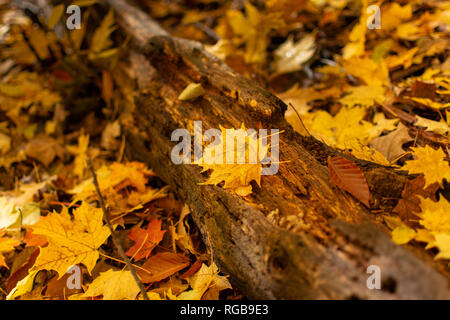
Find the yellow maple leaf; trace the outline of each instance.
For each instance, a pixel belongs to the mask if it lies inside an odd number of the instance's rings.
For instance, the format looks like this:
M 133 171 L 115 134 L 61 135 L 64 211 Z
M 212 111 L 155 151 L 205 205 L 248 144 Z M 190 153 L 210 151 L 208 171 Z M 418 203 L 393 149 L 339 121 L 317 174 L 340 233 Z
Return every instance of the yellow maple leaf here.
M 406 21 L 412 17 L 412 8 L 411 4 L 407 4 L 402 7 L 398 3 L 394 2 L 393 3 L 389 3 L 382 8 L 381 12 L 382 30 L 385 32 L 390 31 L 396 28 L 399 24 L 399 22 Z
M 96 29 L 91 43 L 90 48 L 89 59 L 95 59 L 95 54 L 99 53 L 104 50 L 111 46 L 112 42 L 110 38 L 110 34 L 115 30 L 114 23 L 114 10 L 110 9 L 109 11 L 102 21 L 100 26 Z
M 67 148 L 71 153 L 75 155 L 73 174 L 81 180 L 84 176 L 85 172 L 87 168 L 86 162 L 89 143 L 90 137 L 87 135 L 81 134 L 78 139 L 78 146 L 67 146 Z
M 244 57 L 247 63 L 263 63 L 266 59 L 266 49 L 268 42 L 268 35 L 271 29 L 284 26 L 284 22 L 281 17 L 283 12 L 266 13 L 268 14 L 259 12 L 257 8 L 253 6 L 250 2 L 246 2 L 245 7 L 246 17 L 240 10 L 231 10 L 227 12 L 227 19 L 233 31 L 238 37 L 239 44 L 241 43 L 245 43 L 245 53 Z
M 432 246 L 438 248 L 440 252 L 436 255 L 435 259 L 450 259 L 450 234 L 446 233 L 433 233 L 435 240 L 432 245 Z
M 343 49 L 343 56 L 346 60 L 351 58 L 355 56 L 359 56 L 364 53 L 366 36 L 365 36 L 367 29 L 367 20 L 368 16 L 367 9 L 368 0 L 363 0 L 361 14 L 359 22 L 355 26 L 352 30 L 349 36 L 350 41 Z
M 125 164 L 119 163 L 114 163 L 109 166 L 105 166 L 96 171 L 100 189 L 104 193 L 106 198 L 108 198 L 108 194 L 114 190 L 117 191 L 129 186 L 137 189 L 138 192 L 144 193 L 146 190 L 147 176 L 155 175 L 152 171 L 146 168 L 145 164 L 137 162 L 130 162 Z M 97 197 L 96 189 L 91 178 L 84 181 L 68 192 L 75 194 L 74 202 L 81 200 L 86 201 L 90 201 Z M 111 204 L 108 200 L 107 203 Z
M 446 199 L 442 197 L 439 202 L 435 202 L 430 199 L 426 198 L 426 199 L 421 198 L 421 205 L 422 213 L 418 214 L 421 217 L 420 224 L 424 226 L 428 230 L 431 232 L 440 233 L 446 233 L 450 234 L 450 203 Z
M 42 77 L 36 73 L 25 72 L 21 72 L 16 75 L 12 76 L 9 81 L 0 85 L 0 109 L 6 112 L 7 116 L 20 127 L 24 127 L 24 118 L 20 115 L 22 108 L 29 108 L 31 105 L 40 106 L 45 110 L 50 111 L 54 105 L 61 101 L 61 97 L 56 93 L 44 87 L 42 84 L 47 82 Z
M 367 86 L 374 87 L 388 86 L 390 81 L 389 80 L 389 72 L 387 67 L 384 61 L 378 63 L 368 57 L 356 57 L 349 60 L 344 60 L 340 61 L 340 63 L 347 73 L 362 80 Z
M 189 283 L 192 289 L 184 292 L 175 298 L 181 300 L 200 300 L 205 292 L 211 287 L 216 286 L 219 291 L 224 289 L 231 288 L 231 286 L 227 278 L 219 275 L 219 271 L 217 266 L 213 262 L 209 267 L 203 264 L 199 271 L 189 279 Z
M 306 114 L 311 108 L 307 103 L 317 100 L 322 100 L 337 97 L 341 95 L 341 88 L 337 88 L 333 87 L 327 90 L 321 90 L 313 86 L 305 88 L 299 88 L 298 84 L 296 84 L 286 91 L 277 95 L 287 104 L 292 104 L 293 106 L 300 115 Z M 289 112 L 293 113 L 292 108 L 287 108 L 286 114 Z M 285 115 L 286 119 L 288 117 Z
M 413 62 L 413 60 L 414 56 L 419 49 L 419 48 L 415 47 L 415 48 L 401 52 L 397 55 L 393 55 L 389 56 L 384 60 L 386 64 L 390 71 L 391 70 L 401 66 L 405 69 L 409 68 Z
M 395 36 L 402 39 L 406 39 L 411 41 L 416 40 L 420 31 L 420 29 L 415 21 L 411 22 L 407 22 L 397 26 L 395 34 Z
M 241 129 L 227 129 L 221 127 L 222 134 L 221 137 L 222 145 L 210 144 L 206 146 L 199 164 L 203 168 L 202 172 L 212 169 L 210 177 L 201 185 L 211 184 L 216 185 L 224 181 L 224 188 L 229 189 L 241 196 L 247 196 L 252 192 L 251 181 L 255 181 L 259 186 L 261 179 L 261 172 L 262 166 L 260 162 L 266 155 L 269 145 L 263 146 L 260 140 L 262 138 L 257 138 L 256 133 L 249 135 L 244 126 L 242 125 Z M 232 130 L 233 135 L 240 136 L 244 144 L 227 143 L 227 130 Z M 250 154 L 257 155 L 256 163 L 250 163 Z M 244 158 L 246 163 L 237 163 L 240 153 Z M 230 154 L 234 156 L 232 163 L 226 163 Z
M 420 205 L 422 212 L 417 214 L 420 219 L 419 223 L 425 228 L 414 231 L 405 225 L 402 225 L 394 230 L 392 234 L 393 241 L 398 244 L 404 244 L 413 239 L 418 241 L 427 243 L 426 249 L 436 248 L 440 251 L 435 257 L 435 259 L 450 259 L 450 215 L 448 214 L 450 211 L 450 203 L 443 197 L 437 202 L 436 202 L 428 198 L 420 198 Z
M 110 215 L 124 214 L 142 208 L 143 205 L 157 199 L 167 196 L 167 187 L 156 189 L 146 186 L 149 177 L 155 174 L 145 166 L 145 164 L 137 162 L 131 162 L 123 164 L 119 163 L 114 163 L 109 166 L 104 166 L 96 171 L 100 189 L 103 194 L 105 201 L 111 209 Z M 97 198 L 97 193 L 91 177 L 78 185 L 68 192 L 74 194 L 73 204 L 79 200 L 89 202 Z M 125 188 L 127 191 L 123 192 Z
M 377 163 L 385 166 L 389 166 L 390 162 L 377 150 L 373 148 L 366 146 L 361 143 L 356 139 L 352 139 L 354 140 L 349 141 L 347 145 L 347 149 L 350 149 L 350 153 L 357 158 Z
M 381 104 L 385 99 L 385 94 L 386 88 L 379 86 L 360 86 L 358 87 L 354 87 L 350 88 L 348 92 L 349 94 L 340 99 L 339 102 L 344 105 L 352 106 L 357 105 L 365 106 L 369 107 L 374 105 L 376 102 Z
M 49 29 L 53 29 L 62 16 L 64 12 L 64 6 L 65 5 L 61 4 L 54 7 L 50 16 L 47 22 L 47 25 Z
M 434 109 L 442 109 L 450 107 L 450 103 L 443 104 L 443 103 L 436 102 L 430 99 L 426 98 L 421 98 L 413 97 L 409 99 Z
M 411 148 L 413 152 L 415 159 L 413 160 L 406 161 L 405 165 L 400 170 L 407 170 L 409 174 L 424 174 L 425 180 L 426 181 L 425 188 L 431 184 L 437 182 L 442 186 L 442 180 L 447 178 L 447 181 L 450 181 L 450 168 L 448 163 L 445 159 L 445 154 L 441 148 L 436 150 L 428 145 L 424 147 Z
M 200 184 L 211 184 L 215 185 L 225 181 L 224 188 L 233 190 L 237 195 L 246 196 L 252 192 L 252 188 L 250 182 L 254 180 L 260 186 L 261 172 L 261 164 L 221 164 L 212 166 L 208 165 L 204 165 L 202 172 L 210 169 L 214 169 L 207 181 Z
M 33 233 L 46 236 L 49 243 L 47 247 L 42 248 L 34 266 L 33 270 L 49 269 L 57 271 L 60 279 L 64 275 L 71 266 L 81 263 L 87 267 L 88 272 L 91 272 L 95 265 L 99 256 L 98 248 L 103 244 L 110 235 L 110 231 L 103 223 L 103 214 L 102 210 L 91 206 L 84 202 L 73 213 L 74 218 L 72 222 L 67 207 L 64 207 L 61 213 L 54 212 L 40 219 L 41 220 L 32 226 Z
M 396 129 L 397 128 L 396 126 L 399 121 L 399 119 L 398 118 L 394 119 L 386 119 L 383 113 L 376 113 L 374 117 L 373 121 L 375 125 L 371 131 L 370 140 L 377 137 L 385 131 L 392 131 Z
M 90 284 L 88 289 L 81 297 L 85 298 L 90 297 L 103 296 L 103 300 L 121 300 L 126 299 L 131 300 L 135 299 L 140 290 L 130 271 L 124 270 L 114 271 L 113 269 L 103 272 Z
M 356 138 L 363 144 L 367 144 L 368 143 L 373 124 L 364 120 L 363 119 L 366 113 L 366 109 L 362 107 L 355 107 L 351 108 L 343 106 L 334 117 L 327 112 L 322 110 L 319 110 L 313 113 L 314 115 L 310 121 L 307 117 L 305 123 L 305 124 L 311 134 L 317 138 L 322 140 L 328 145 L 342 149 L 345 149 L 350 142 Z

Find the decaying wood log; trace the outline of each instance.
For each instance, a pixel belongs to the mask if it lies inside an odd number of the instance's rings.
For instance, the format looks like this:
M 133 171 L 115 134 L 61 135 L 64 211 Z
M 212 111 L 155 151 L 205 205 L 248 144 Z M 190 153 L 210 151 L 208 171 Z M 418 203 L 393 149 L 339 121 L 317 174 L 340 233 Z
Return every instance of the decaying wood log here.
M 135 118 L 136 129 L 127 132 L 128 157 L 148 163 L 152 168 L 192 210 L 192 217 L 200 230 L 206 245 L 212 250 L 215 261 L 237 287 L 250 298 L 269 299 L 345 299 L 349 298 L 370 299 L 421 299 L 450 298 L 448 283 L 448 271 L 422 250 L 415 250 L 395 245 L 381 223 L 377 222 L 377 209 L 392 207 L 400 195 L 407 177 L 387 168 L 343 155 L 311 137 L 302 137 L 283 118 L 287 107 L 281 100 L 252 81 L 242 77 L 204 49 L 200 43 L 172 37 L 140 10 L 121 0 L 105 0 L 114 9 L 122 30 L 133 39 L 134 49 L 130 50 L 131 68 L 135 71 L 140 89 Z M 276 128 L 282 130 L 279 147 L 281 164 L 278 174 L 262 178 L 261 187 L 253 185 L 253 192 L 247 201 L 218 186 L 198 185 L 206 180 L 198 165 L 174 165 L 170 159 L 171 150 L 176 143 L 171 141 L 171 132 L 178 128 L 192 129 L 193 120 L 202 120 L 204 130 L 220 126 L 238 128 L 243 122 L 247 128 Z M 372 196 L 372 211 L 366 208 L 350 195 L 339 189 L 331 182 L 326 164 L 328 155 L 340 155 L 356 161 L 367 178 Z M 192 101 L 181 101 L 176 98 L 190 82 L 201 83 L 207 93 Z M 369 275 L 366 271 L 369 264 L 381 267 L 382 290 L 369 290 L 365 284 Z

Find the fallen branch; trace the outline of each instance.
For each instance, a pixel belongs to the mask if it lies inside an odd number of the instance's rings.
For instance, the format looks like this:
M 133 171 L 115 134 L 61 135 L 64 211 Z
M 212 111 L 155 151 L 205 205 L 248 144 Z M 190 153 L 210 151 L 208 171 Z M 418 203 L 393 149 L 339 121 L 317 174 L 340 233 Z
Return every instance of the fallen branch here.
M 285 104 L 274 95 L 228 68 L 223 62 L 209 53 L 197 42 L 172 37 L 141 11 L 121 0 L 106 0 L 116 11 L 122 30 L 133 39 L 134 51 L 130 49 L 130 66 L 135 72 L 141 92 L 136 102 L 135 124 L 137 128 L 127 127 L 127 158 L 148 162 L 152 168 L 192 210 L 192 216 L 221 270 L 229 274 L 233 283 L 251 298 L 268 299 L 343 299 L 350 298 L 373 299 L 438 299 L 450 298 L 447 279 L 448 271 L 424 251 L 397 246 L 391 240 L 386 228 L 377 220 L 377 216 L 331 182 L 326 163 L 328 156 L 341 156 L 356 162 L 363 172 L 368 182 L 371 194 L 371 209 L 390 210 L 400 196 L 407 178 L 387 168 L 342 154 L 311 137 L 299 136 L 284 119 Z M 198 185 L 206 179 L 197 165 L 173 165 L 170 155 L 175 142 L 171 142 L 171 133 L 178 128 L 189 128 L 194 120 L 203 120 L 203 130 L 222 126 L 238 128 L 243 123 L 249 128 L 276 128 L 284 132 L 280 137 L 280 160 L 284 161 L 277 175 L 263 177 L 261 188 L 254 184 L 252 197 L 244 199 L 216 186 Z M 193 101 L 179 101 L 178 96 L 188 84 L 193 82 L 201 83 L 206 93 Z M 366 285 L 367 269 L 372 264 L 381 268 L 382 290 L 369 290 Z

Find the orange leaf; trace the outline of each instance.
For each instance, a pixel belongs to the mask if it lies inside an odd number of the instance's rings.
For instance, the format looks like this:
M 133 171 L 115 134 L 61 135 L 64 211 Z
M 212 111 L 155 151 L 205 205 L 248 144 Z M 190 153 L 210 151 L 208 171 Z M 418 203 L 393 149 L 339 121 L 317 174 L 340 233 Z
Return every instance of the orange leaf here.
M 146 230 L 141 228 L 136 228 L 131 231 L 128 237 L 136 243 L 125 253 L 130 257 L 134 257 L 135 261 L 145 258 L 147 259 L 151 252 L 162 239 L 164 234 L 167 230 L 161 230 L 161 221 L 156 218 L 149 222 Z
M 52 299 L 67 300 L 67 297 L 73 294 L 80 292 L 80 290 L 75 288 L 69 288 L 67 284 L 68 279 L 72 276 L 71 273 L 67 273 L 61 278 L 59 280 L 57 276 L 54 277 L 48 282 L 46 291 L 45 292 L 45 296 Z M 84 280 L 81 278 L 80 280 L 81 284 Z M 83 274 L 81 273 L 81 277 L 83 277 Z
M 46 236 L 32 233 L 33 232 L 29 229 L 27 229 L 26 232 L 25 237 L 23 241 L 26 245 L 26 247 L 42 247 L 46 246 L 48 242 Z
M 169 252 L 162 252 L 156 254 L 146 261 L 142 267 L 150 272 L 146 272 L 142 270 L 138 270 L 137 272 L 141 279 L 144 283 L 155 282 L 162 280 L 187 267 L 190 263 L 189 259 L 185 255 Z
M 191 265 L 191 267 L 178 278 L 183 279 L 184 279 L 192 276 L 200 269 L 203 263 L 203 261 L 199 259 L 197 259 L 195 263 Z
M 357 165 L 353 162 L 342 157 L 328 157 L 328 166 L 330 174 L 331 180 L 340 188 L 348 192 L 368 207 L 370 206 L 369 201 L 370 197 L 370 193 L 369 188 L 367 182 L 363 173 Z

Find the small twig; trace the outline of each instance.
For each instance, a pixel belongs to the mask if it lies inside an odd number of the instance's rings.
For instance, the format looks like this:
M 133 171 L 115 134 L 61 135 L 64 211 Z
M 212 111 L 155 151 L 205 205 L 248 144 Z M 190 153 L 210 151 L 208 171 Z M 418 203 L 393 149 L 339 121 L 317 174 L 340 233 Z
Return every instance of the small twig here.
M 26 33 L 22 30 L 21 33 L 24 40 L 24 41 L 35 57 L 41 68 L 44 66 L 44 62 L 41 58 L 36 50 L 31 43 L 31 42 Z
M 288 105 L 293 109 L 297 116 L 300 121 L 301 125 L 302 125 L 306 132 L 309 136 L 312 136 L 304 124 L 299 114 L 294 106 L 290 103 Z
M 137 275 L 136 271 L 132 264 L 130 260 L 127 256 L 121 244 L 119 239 L 115 233 L 107 210 L 105 206 L 104 202 L 99 186 L 96 174 L 93 168 L 89 158 L 88 157 L 86 161 L 89 169 L 93 177 L 93 182 L 98 195 L 101 207 L 103 211 L 105 221 L 110 231 L 113 242 L 118 250 L 119 254 L 125 262 L 140 290 L 144 299 L 145 300 L 149 300 L 145 287 L 142 282 Z
M 124 264 L 126 268 L 126 262 L 117 258 L 115 258 L 104 253 L 100 251 L 99 250 L 99 254 L 105 258 L 110 259 L 117 262 Z M 132 264 L 134 268 L 136 268 L 141 270 L 151 275 L 153 274 L 152 272 L 146 269 L 135 264 Z
M 0 287 L 0 292 L 1 292 L 6 296 L 8 296 L 8 294 L 5 290 Z
M 206 34 L 207 36 L 216 41 L 216 42 L 220 40 L 220 36 L 212 29 L 205 25 L 199 22 L 194 22 L 193 25 L 200 30 Z

